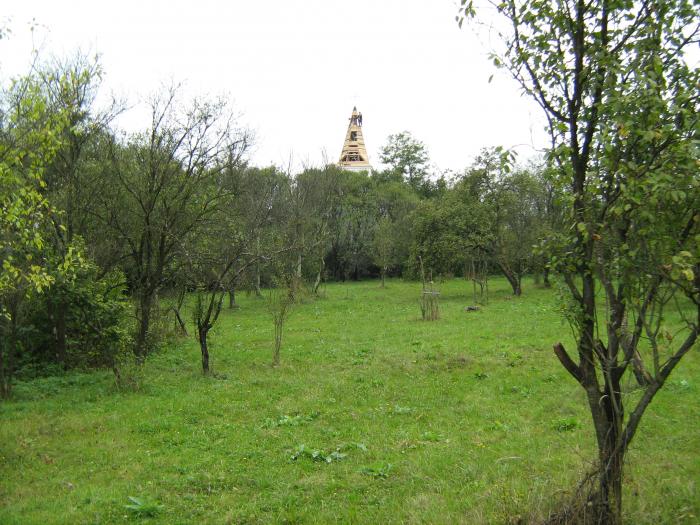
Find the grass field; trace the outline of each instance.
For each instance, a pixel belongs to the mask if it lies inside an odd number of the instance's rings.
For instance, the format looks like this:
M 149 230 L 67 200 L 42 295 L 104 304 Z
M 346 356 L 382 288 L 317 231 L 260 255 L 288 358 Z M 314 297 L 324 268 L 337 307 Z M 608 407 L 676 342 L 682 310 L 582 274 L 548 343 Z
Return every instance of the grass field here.
M 226 310 L 212 333 L 211 358 L 215 375 L 203 378 L 195 338 L 173 341 L 147 360 L 142 391 L 118 392 L 109 373 L 76 373 L 17 384 L 14 400 L 0 404 L 0 524 L 106 523 L 496 523 L 550 509 L 572 489 L 595 455 L 592 429 L 581 390 L 556 361 L 550 346 L 560 340 L 571 346 L 571 333 L 559 314 L 555 292 L 526 283 L 523 298 L 511 299 L 505 281 L 493 280 L 491 302 L 476 313 L 463 311 L 472 302 L 469 284 L 456 280 L 441 284 L 441 320 L 421 322 L 418 301 L 420 284 L 390 281 L 384 290 L 375 282 L 327 285 L 324 298 L 296 306 L 286 325 L 280 368 L 272 368 L 273 325 L 264 300 L 241 296 L 238 310 Z M 679 367 L 650 407 L 628 457 L 624 500 L 626 523 L 700 523 L 700 359 L 694 350 Z

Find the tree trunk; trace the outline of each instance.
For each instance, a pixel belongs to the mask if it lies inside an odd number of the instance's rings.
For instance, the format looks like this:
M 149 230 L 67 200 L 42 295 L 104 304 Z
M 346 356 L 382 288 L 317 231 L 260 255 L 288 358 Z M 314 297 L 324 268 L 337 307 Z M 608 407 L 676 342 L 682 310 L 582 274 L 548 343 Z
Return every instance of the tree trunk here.
M 545 268 L 543 272 L 543 283 L 545 287 L 549 288 L 551 287 L 551 283 L 549 279 L 550 268 L 546 267 Z
M 183 336 L 188 336 L 188 332 L 185 324 L 182 318 L 179 310 L 177 307 L 173 306 L 172 308 L 174 313 L 181 332 Z
M 511 286 L 513 291 L 513 295 L 518 296 L 522 295 L 521 282 L 521 277 L 510 269 L 508 266 L 500 262 L 496 262 Z
M 238 308 L 238 306 L 236 303 L 235 296 L 235 288 L 232 286 L 228 291 L 229 303 L 229 309 Z
M 282 337 L 283 325 L 283 320 L 277 320 L 275 323 L 275 348 L 273 356 L 273 366 L 278 366 L 280 363 L 280 358 Z
M 254 290 L 256 297 L 260 297 L 262 296 L 261 287 L 261 279 L 259 263 L 255 264 L 254 286 Z
M 11 332 L 7 347 L 7 356 L 5 356 L 2 346 L 0 346 L 0 396 L 4 399 L 9 398 L 11 391 L 11 381 L 12 371 L 11 367 L 12 359 L 12 355 L 15 351 L 16 347 L 16 338 L 13 333 L 13 329 L 11 327 Z
M 320 257 L 319 267 L 313 288 L 313 293 L 317 295 L 319 289 L 322 278 L 323 269 L 325 268 L 325 261 L 323 256 Z
M 0 345 L 0 396 L 5 399 L 10 397 L 12 386 L 13 362 L 17 347 L 17 321 L 18 309 L 16 304 L 10 304 L 10 334 L 7 349 L 7 356 L 3 355 L 2 347 Z
M 55 351 L 57 362 L 62 366 L 65 371 L 68 368 L 67 357 L 67 351 L 66 316 L 66 305 L 64 300 L 59 299 L 57 306 L 52 297 L 47 297 L 47 311 L 49 318 L 53 324 L 52 331 L 54 337 Z
M 65 371 L 68 367 L 67 342 L 66 317 L 66 310 L 67 306 L 65 301 L 61 300 L 58 305 L 56 313 L 56 347 L 57 357 Z
M 148 291 L 144 291 L 140 294 L 138 312 L 138 318 L 139 324 L 136 341 L 136 346 L 134 350 L 136 355 L 140 359 L 145 358 L 148 350 L 148 339 L 150 327 L 150 320 L 152 312 L 153 302 L 153 294 Z
M 386 273 L 386 269 L 384 266 L 381 270 L 381 287 L 384 288 L 385 288 L 385 281 Z
M 594 515 L 594 522 L 609 525 L 617 525 L 621 524 L 623 460 L 626 449 L 620 441 L 622 424 L 621 407 L 621 397 L 619 391 L 611 397 L 608 393 L 600 399 L 597 407 L 591 407 L 597 434 L 599 438 L 598 446 L 599 452 L 598 481 L 597 490 L 592 494 L 589 501 L 593 505 Z
M 204 327 L 200 327 L 198 330 L 198 338 L 200 346 L 202 361 L 202 368 L 205 375 L 209 374 L 210 370 L 209 365 L 209 356 L 207 339 L 208 333 L 208 328 Z
M 260 240 L 259 235 L 256 239 L 256 261 L 254 267 L 254 291 L 257 298 L 262 296 L 261 288 L 261 284 L 260 257 Z

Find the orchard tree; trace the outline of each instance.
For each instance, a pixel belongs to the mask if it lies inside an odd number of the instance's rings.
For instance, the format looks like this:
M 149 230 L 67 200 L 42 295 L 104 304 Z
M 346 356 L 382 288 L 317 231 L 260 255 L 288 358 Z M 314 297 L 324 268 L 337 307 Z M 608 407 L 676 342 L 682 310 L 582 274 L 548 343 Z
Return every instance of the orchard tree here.
M 162 287 L 182 241 L 205 224 L 230 192 L 225 187 L 216 187 L 226 167 L 241 164 L 250 142 L 249 133 L 236 127 L 236 120 L 223 100 L 206 101 L 196 100 L 184 107 L 179 104 L 177 87 L 173 87 L 150 99 L 151 123 L 148 131 L 128 137 L 126 141 L 113 140 L 109 157 L 109 173 L 114 182 L 106 185 L 102 197 L 100 217 L 125 247 L 125 257 L 130 261 L 126 269 L 134 289 L 138 324 L 135 351 L 142 358 L 148 351 L 151 320 L 158 292 Z
M 55 211 L 42 193 L 45 183 L 43 179 L 46 168 L 60 145 L 59 136 L 66 123 L 65 114 L 52 112 L 33 79 L 25 78 L 14 81 L 4 101 L 0 116 L 0 267 L 0 334 L 0 397 L 10 396 L 15 360 L 19 351 L 19 336 L 23 306 L 27 299 L 46 291 L 54 281 L 43 253 L 46 239 L 50 234 L 51 216 Z M 73 266 L 73 256 L 65 260 L 60 271 L 65 274 L 71 273 Z
M 678 363 L 696 344 L 700 320 L 700 178 L 698 174 L 698 131 L 700 69 L 691 66 L 685 52 L 698 42 L 700 14 L 696 3 L 688 1 L 597 2 L 536 0 L 528 1 L 507 0 L 492 4 L 502 19 L 503 49 L 494 51 L 494 62 L 506 68 L 543 110 L 547 118 L 552 144 L 549 158 L 556 171 L 556 182 L 567 191 L 568 230 L 550 242 L 551 265 L 565 280 L 573 306 L 568 314 L 577 340 L 574 357 L 559 343 L 554 346 L 557 358 L 586 393 L 598 447 L 596 482 L 578 509 L 597 523 L 621 523 L 623 462 L 645 411 Z M 647 379 L 633 397 L 624 396 L 622 383 L 631 366 L 648 371 Z M 461 17 L 475 15 L 473 3 L 462 0 Z
M 427 149 L 424 143 L 416 139 L 407 130 L 389 136 L 380 153 L 380 160 L 391 168 L 394 173 L 401 175 L 410 186 L 420 193 L 424 190 L 428 175 L 429 157 Z
M 479 229 L 482 233 L 481 239 L 476 239 L 475 248 L 482 251 L 484 256 L 501 271 L 511 286 L 514 295 L 519 296 L 522 292 L 522 278 L 533 266 L 533 247 L 541 235 L 543 223 L 540 211 L 544 197 L 544 189 L 539 180 L 527 170 L 514 166 L 514 154 L 501 147 L 483 149 L 473 165 L 455 187 L 455 191 L 462 201 L 469 203 L 470 213 L 480 212 L 480 222 Z

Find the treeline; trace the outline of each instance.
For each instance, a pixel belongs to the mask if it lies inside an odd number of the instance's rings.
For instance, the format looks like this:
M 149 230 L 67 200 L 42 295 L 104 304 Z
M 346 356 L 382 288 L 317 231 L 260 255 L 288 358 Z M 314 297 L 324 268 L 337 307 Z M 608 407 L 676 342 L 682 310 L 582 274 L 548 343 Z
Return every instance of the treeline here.
M 501 271 L 520 295 L 522 276 L 528 271 L 546 272 L 544 261 L 531 247 L 555 225 L 554 192 L 540 166 L 516 167 L 512 153 L 500 148 L 486 149 L 461 176 L 431 177 L 427 149 L 407 132 L 390 136 L 380 156 L 389 169 L 372 173 L 343 171 L 331 164 L 294 173 L 278 167 L 256 168 L 246 160 L 253 138 L 238 123 L 226 100 L 183 100 L 177 87 L 166 88 L 147 100 L 151 123 L 140 132 L 126 133 L 116 124 L 126 106 L 117 101 L 99 104 L 102 72 L 98 61 L 82 56 L 35 68 L 31 75 L 16 80 L 3 92 L 0 128 L 0 161 L 2 168 L 2 256 L 0 369 L 3 396 L 9 395 L 13 373 L 33 374 L 77 367 L 109 367 L 119 379 L 124 362 L 142 361 L 159 340 L 160 299 L 167 294 L 168 310 L 186 334 L 189 320 L 180 312 L 186 294 L 195 294 L 194 325 L 204 355 L 208 336 L 227 298 L 233 306 L 237 290 L 261 295 L 264 287 L 306 288 L 315 295 L 323 281 L 393 276 L 417 277 L 419 260 L 431 276 L 465 276 L 483 285 L 490 271 Z

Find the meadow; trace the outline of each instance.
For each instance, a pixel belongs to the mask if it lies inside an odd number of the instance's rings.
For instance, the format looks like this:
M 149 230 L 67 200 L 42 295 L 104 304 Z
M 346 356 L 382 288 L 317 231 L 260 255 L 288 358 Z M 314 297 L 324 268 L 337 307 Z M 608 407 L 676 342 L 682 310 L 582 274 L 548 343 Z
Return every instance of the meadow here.
M 330 284 L 322 289 L 323 297 L 295 306 L 285 326 L 280 367 L 272 367 L 273 325 L 265 299 L 239 294 L 239 309 L 225 310 L 211 334 L 211 376 L 202 376 L 198 346 L 194 337 L 173 339 L 146 360 L 140 390 L 117 391 L 111 372 L 76 372 L 17 383 L 13 399 L 0 404 L 0 524 L 126 523 L 514 523 L 544 515 L 570 494 L 596 455 L 594 436 L 582 390 L 560 365 L 550 349 L 557 340 L 572 348 L 571 331 L 562 318 L 557 292 L 526 282 L 522 298 L 512 298 L 505 279 L 492 280 L 490 301 L 478 311 L 466 312 L 465 307 L 474 303 L 470 284 L 460 279 L 440 283 L 440 320 L 426 323 L 420 319 L 418 283 L 389 280 L 385 289 L 376 281 Z M 681 363 L 647 412 L 626 460 L 624 509 L 625 523 L 698 523 L 700 519 L 700 388 L 700 359 L 694 350 Z

